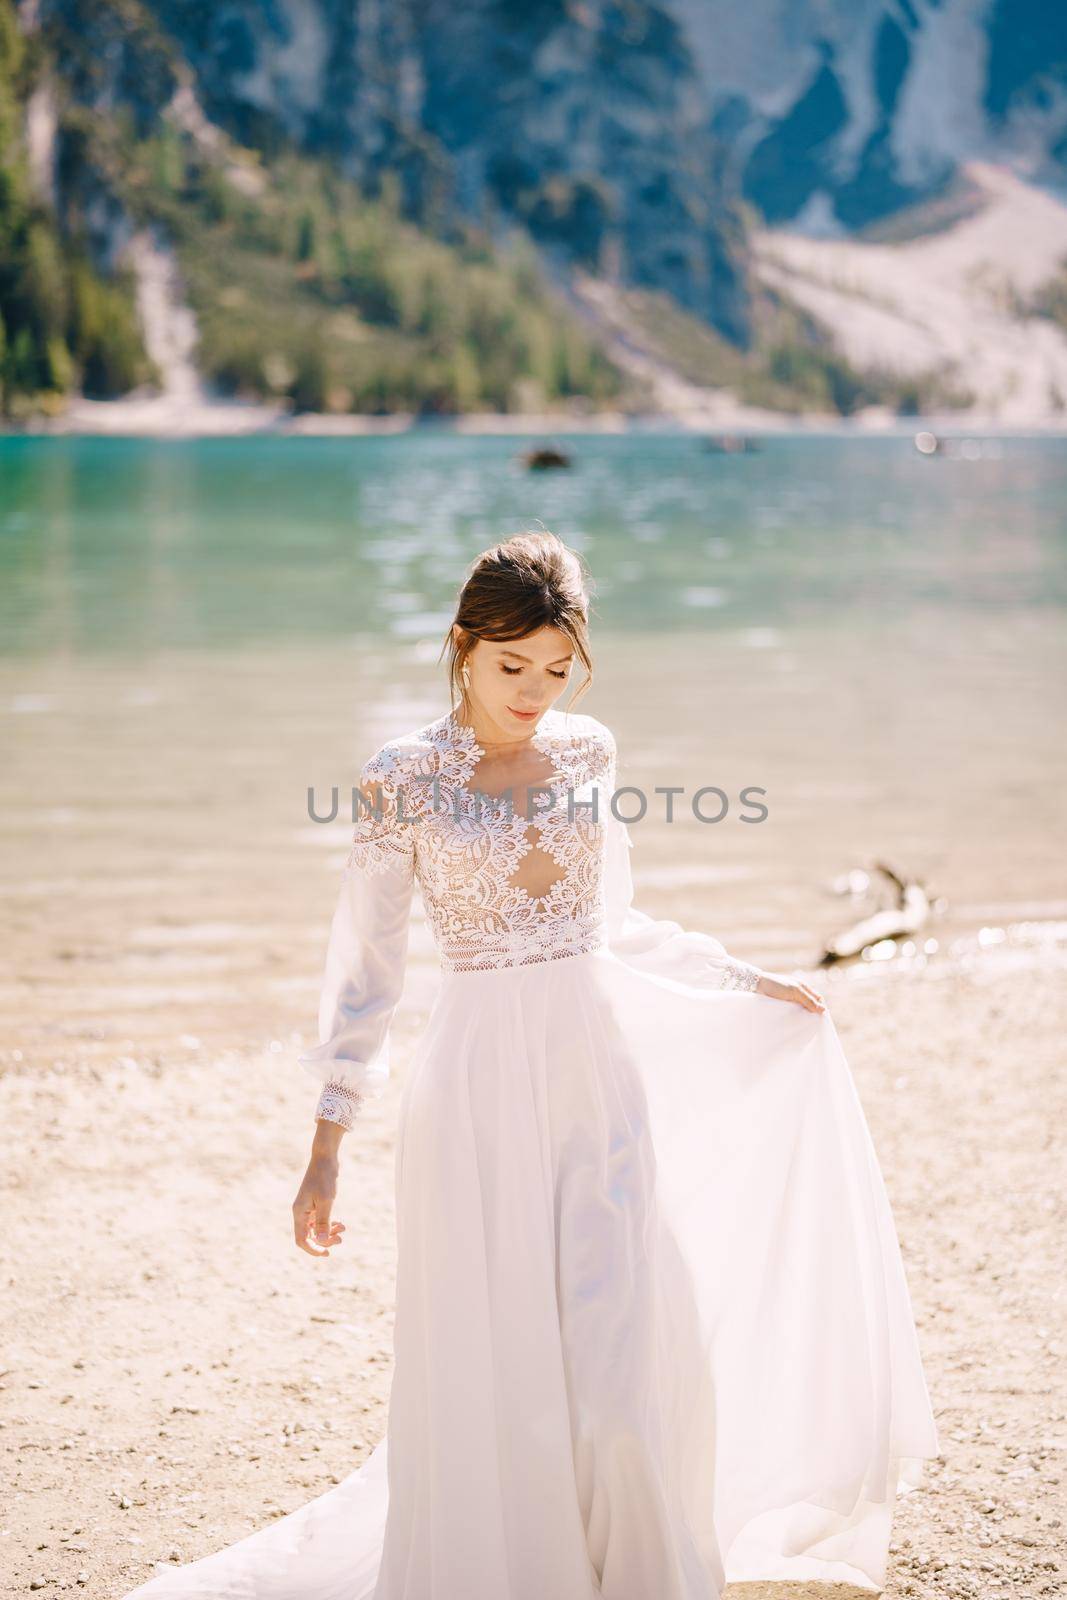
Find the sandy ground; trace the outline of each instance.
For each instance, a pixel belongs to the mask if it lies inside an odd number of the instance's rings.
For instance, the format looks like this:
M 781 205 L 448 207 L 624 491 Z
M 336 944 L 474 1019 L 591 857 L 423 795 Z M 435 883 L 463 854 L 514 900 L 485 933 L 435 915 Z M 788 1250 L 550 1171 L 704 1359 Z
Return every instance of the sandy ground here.
M 339 1215 L 349 1232 L 331 1259 L 310 1259 L 292 1244 L 288 1209 L 307 1153 L 308 1109 L 304 1086 L 252 1056 L 235 1052 L 200 1060 L 3 1081 L 3 1109 L 13 1154 L 7 1175 L 7 1351 L 4 1383 L 5 1527 L 13 1593 L 87 1586 L 87 1593 L 117 1598 L 151 1573 L 154 1560 L 191 1559 L 231 1542 L 338 1481 L 363 1460 L 384 1430 L 391 1357 L 392 1153 L 399 1084 L 345 1141 Z M 882 1161 L 897 1217 L 944 1451 L 923 1489 L 900 1500 L 888 1595 L 1043 1596 L 1067 1592 L 1064 1560 L 1063 1209 L 1055 1158 L 1066 1110 L 1060 1055 L 1067 1026 L 1067 986 L 1033 976 L 826 986 Z
M 0 1114 L 6 1134 L 1 1446 L 7 1489 L 1 1523 L 11 1594 L 77 1589 L 114 1600 L 150 1575 L 155 1560 L 193 1560 L 286 1513 L 354 1470 L 384 1432 L 391 1367 L 394 1135 L 403 1068 L 433 991 L 434 969 L 421 921 L 395 1033 L 398 1068 L 387 1096 L 344 1141 L 338 1215 L 349 1231 L 330 1259 L 313 1259 L 294 1246 L 289 1208 L 309 1151 L 316 1086 L 293 1062 L 311 1033 L 327 916 L 347 828 L 338 824 L 321 837 L 299 815 L 306 781 L 328 781 L 369 736 L 346 729 L 346 658 L 297 666 L 263 658 L 155 666 L 136 683 L 125 664 L 3 666 L 0 701 L 19 705 L 3 775 L 5 942 L 17 956 L 0 989 Z M 1034 1597 L 1067 1593 L 1067 1399 L 1063 1393 L 1065 1039 L 1067 1027 L 1062 935 L 1046 966 L 1030 958 L 1024 936 L 989 949 L 977 938 L 982 909 L 974 901 L 951 958 L 913 968 L 820 977 L 856 1077 L 895 1210 L 944 1452 L 921 1489 L 899 1501 L 888 1595 Z M 809 881 L 850 847 L 840 823 L 816 830 L 801 816 L 811 855 L 768 833 L 752 876 L 721 880 L 722 932 L 735 953 L 782 966 L 841 913 L 808 896 L 752 913 L 753 884 Z M 980 870 L 991 894 L 1049 892 L 1053 810 L 1016 834 L 1001 829 L 947 864 L 963 889 Z M 880 836 L 893 843 L 900 796 L 887 782 L 875 807 Z M 661 897 L 672 868 L 652 847 L 662 906 L 693 922 L 698 901 Z M 795 710 L 769 702 L 760 737 L 782 744 Z M 774 1585 L 767 1595 L 849 1597 L 853 1590 Z M 631 713 L 636 745 L 663 712 Z M 752 709 L 737 703 L 735 738 L 746 738 Z M 383 667 L 383 693 L 404 691 Z M 382 715 L 409 725 L 397 704 Z

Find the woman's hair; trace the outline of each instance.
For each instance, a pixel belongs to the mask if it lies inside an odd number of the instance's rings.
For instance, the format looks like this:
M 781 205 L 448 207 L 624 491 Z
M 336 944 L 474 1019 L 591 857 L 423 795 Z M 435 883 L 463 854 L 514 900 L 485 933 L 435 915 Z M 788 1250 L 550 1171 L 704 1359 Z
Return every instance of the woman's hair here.
M 441 654 L 448 653 L 448 676 L 453 702 L 463 699 L 461 669 L 477 639 L 499 642 L 518 640 L 548 625 L 566 634 L 587 674 L 570 703 L 584 694 L 592 678 L 592 660 L 587 629 L 591 580 L 582 558 L 548 530 L 523 531 L 487 549 L 474 560 L 459 595 L 454 620 L 464 635 L 458 642 L 451 626 Z

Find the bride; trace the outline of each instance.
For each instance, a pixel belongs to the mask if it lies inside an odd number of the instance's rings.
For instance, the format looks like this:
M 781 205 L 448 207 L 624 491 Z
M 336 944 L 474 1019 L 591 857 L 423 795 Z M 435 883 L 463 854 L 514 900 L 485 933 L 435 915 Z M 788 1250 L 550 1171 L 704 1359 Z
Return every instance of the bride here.
M 448 640 L 453 709 L 385 743 L 362 768 L 360 812 L 330 931 L 316 1045 L 299 1059 L 321 1084 L 310 1160 L 293 1207 L 296 1245 L 319 1257 L 341 1242 L 345 1225 L 333 1217 L 340 1141 L 388 1081 L 388 1027 L 402 988 L 413 886 L 418 882 L 443 968 L 435 1000 L 402 1085 L 396 1158 L 398 1267 L 393 1380 L 386 1434 L 360 1469 L 304 1506 L 228 1547 L 180 1568 L 161 1563 L 137 1600 L 593 1600 L 717 1600 L 728 1580 L 817 1580 L 883 1588 L 895 1497 L 915 1486 L 938 1445 L 892 1213 L 862 1108 L 832 1018 L 811 986 L 732 958 L 719 941 L 633 906 L 629 830 L 615 814 L 616 744 L 594 716 L 556 708 L 577 663 L 591 674 L 586 569 L 553 534 L 516 535 L 479 556 L 467 575 Z

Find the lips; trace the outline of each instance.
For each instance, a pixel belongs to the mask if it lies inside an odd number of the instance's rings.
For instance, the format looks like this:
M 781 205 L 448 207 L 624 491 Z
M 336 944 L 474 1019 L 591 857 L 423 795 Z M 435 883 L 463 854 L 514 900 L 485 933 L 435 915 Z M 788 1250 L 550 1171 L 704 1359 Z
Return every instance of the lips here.
M 526 712 L 517 710 L 511 707 L 507 707 L 510 712 L 525 721 L 530 721 L 535 719 L 539 713 L 535 711 Z

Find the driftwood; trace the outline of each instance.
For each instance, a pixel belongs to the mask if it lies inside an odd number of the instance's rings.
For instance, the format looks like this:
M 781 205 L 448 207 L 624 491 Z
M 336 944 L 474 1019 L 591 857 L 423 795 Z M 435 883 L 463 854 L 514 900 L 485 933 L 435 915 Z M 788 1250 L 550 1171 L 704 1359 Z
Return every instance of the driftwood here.
M 882 874 L 894 888 L 897 904 L 873 914 L 857 922 L 829 941 L 817 963 L 823 967 L 858 956 L 880 941 L 913 936 L 923 928 L 931 914 L 931 903 L 925 887 L 915 880 L 906 879 L 885 863 L 876 863 L 872 871 Z
M 559 447 L 533 447 L 526 451 L 521 459 L 528 470 L 539 470 L 569 467 L 572 463 L 570 455 Z

